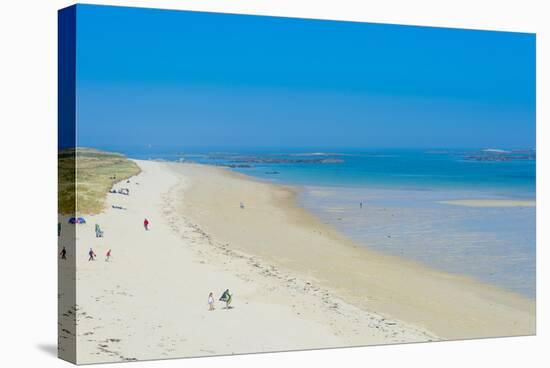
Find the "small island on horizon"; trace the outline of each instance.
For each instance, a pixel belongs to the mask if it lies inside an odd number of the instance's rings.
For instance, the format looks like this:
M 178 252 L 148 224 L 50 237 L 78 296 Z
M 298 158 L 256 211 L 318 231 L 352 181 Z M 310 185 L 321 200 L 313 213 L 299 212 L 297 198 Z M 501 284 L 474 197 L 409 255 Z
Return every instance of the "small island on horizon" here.
M 60 358 L 79 364 L 101 363 L 526 335 L 536 334 L 536 140 L 535 35 L 530 34 L 117 7 L 78 4 L 60 11 L 58 183 L 58 349 Z

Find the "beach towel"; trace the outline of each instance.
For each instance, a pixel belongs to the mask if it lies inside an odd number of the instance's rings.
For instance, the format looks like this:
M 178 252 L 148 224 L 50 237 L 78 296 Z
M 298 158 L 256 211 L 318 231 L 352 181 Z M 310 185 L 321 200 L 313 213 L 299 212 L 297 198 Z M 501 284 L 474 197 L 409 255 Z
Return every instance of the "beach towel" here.
M 68 222 L 68 223 L 73 224 L 82 224 L 86 223 L 85 219 L 81 217 L 75 218 L 76 217 L 71 217 Z
M 230 298 L 229 293 L 226 292 L 225 291 L 219 299 L 219 301 L 225 302 Z

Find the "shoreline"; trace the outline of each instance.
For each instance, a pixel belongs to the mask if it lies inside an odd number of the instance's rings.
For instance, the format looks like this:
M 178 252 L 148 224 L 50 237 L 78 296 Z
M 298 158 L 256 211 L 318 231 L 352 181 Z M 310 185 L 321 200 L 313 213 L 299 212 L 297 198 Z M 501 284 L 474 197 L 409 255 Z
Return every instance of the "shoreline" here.
M 133 160 L 141 169 L 140 174 L 121 184 L 130 189 L 131 196 L 108 192 L 104 212 L 86 216 L 87 223 L 76 226 L 76 248 L 67 257 L 76 260 L 76 306 L 61 307 L 59 319 L 60 326 L 69 326 L 76 318 L 76 332 L 65 328 L 60 336 L 61 346 L 76 339 L 78 364 L 167 358 L 207 356 L 435 341 L 469 338 L 530 335 L 535 333 L 535 302 L 514 294 L 465 278 L 433 270 L 394 256 L 389 256 L 357 245 L 296 204 L 296 189 L 268 183 L 217 167 L 190 164 Z M 225 310 L 217 297 L 228 287 L 233 295 L 233 309 Z M 207 294 L 214 291 L 216 311 L 208 311 Z M 72 260 L 59 266 L 62 273 L 71 272 Z M 93 228 L 97 222 L 105 235 L 96 239 Z M 98 256 L 96 262 L 87 261 L 90 246 Z M 150 220 L 149 232 L 143 229 L 143 218 Z M 108 262 L 103 259 L 109 249 L 113 256 Z
M 62 326 L 71 326 L 71 321 L 76 319 L 76 332 L 69 328 L 62 330 L 61 345 L 76 339 L 77 364 L 129 361 L 156 358 L 173 358 L 375 345 L 440 340 L 432 332 L 409 323 L 393 319 L 374 311 L 361 309 L 343 300 L 312 278 L 302 279 L 293 272 L 253 254 L 235 248 L 204 231 L 204 227 L 180 214 L 179 203 L 189 201 L 189 186 L 193 179 L 174 170 L 176 164 L 147 161 L 134 161 L 141 167 L 141 173 L 122 184 L 130 189 L 130 195 L 107 193 L 105 212 L 86 216 L 87 223 L 76 226 L 76 248 L 67 255 L 69 261 L 60 261 L 60 270 L 70 272 L 72 259 L 76 261 L 76 305 L 60 309 L 59 322 Z M 232 309 L 226 310 L 217 298 L 228 287 L 233 295 Z M 214 292 L 216 311 L 208 311 L 207 297 L 210 291 Z M 95 223 L 100 225 L 104 235 L 98 239 L 94 234 Z M 94 262 L 87 260 L 90 246 L 98 256 Z M 150 221 L 149 232 L 143 229 L 143 217 Z M 104 259 L 107 250 L 112 250 L 110 261 Z
M 316 279 L 350 304 L 369 310 L 384 311 L 390 316 L 430 330 L 445 339 L 519 335 L 527 335 L 535 332 L 535 301 L 512 292 L 474 280 L 466 276 L 450 274 L 425 267 L 410 261 L 378 252 L 356 244 L 324 223 L 296 203 L 296 190 L 287 186 L 270 183 L 222 168 L 205 165 L 179 163 L 189 176 L 190 171 L 203 171 L 202 178 L 195 172 L 195 184 L 190 190 L 191 204 L 179 210 L 203 225 L 208 233 L 229 243 L 237 249 L 257 255 L 303 276 Z M 295 249 L 286 249 L 287 253 L 267 247 L 250 246 L 255 240 L 212 222 L 224 220 L 210 212 L 193 211 L 191 207 L 200 208 L 203 200 L 222 206 L 220 201 L 205 194 L 199 187 L 205 185 L 211 189 L 214 182 L 225 178 L 225 183 L 232 191 L 240 182 L 248 192 L 253 187 L 262 187 L 264 205 L 270 202 L 279 211 L 278 216 L 291 218 L 295 231 L 297 226 L 302 234 L 304 228 L 317 229 L 319 235 L 310 236 L 310 242 L 301 242 L 311 255 L 322 250 L 322 255 L 335 262 L 347 261 L 353 270 L 361 270 L 363 277 L 352 277 L 355 284 L 363 284 L 355 292 L 364 293 L 366 297 L 354 295 L 354 290 L 341 286 L 347 270 L 345 265 L 339 264 L 337 270 L 309 260 L 307 255 Z M 426 288 L 432 291 L 415 293 L 403 289 L 411 286 L 399 285 L 398 279 L 406 275 L 407 280 L 421 290 Z M 453 301 L 453 292 L 459 293 L 467 303 L 467 311 L 460 311 Z M 248 207 L 245 203 L 245 210 L 252 209 L 261 217 L 265 208 Z M 227 190 L 214 184 L 215 197 Z M 465 316 L 474 317 L 478 323 L 460 322 Z M 234 220 L 239 213 L 224 207 L 221 211 L 228 211 Z M 440 312 L 446 317 L 434 318 L 433 313 Z M 312 243 L 320 243 L 323 247 L 312 247 Z M 440 292 L 447 297 L 432 297 Z M 305 273 L 301 266 L 310 267 Z M 421 299 L 434 299 L 426 303 Z M 253 226 L 263 226 L 256 221 Z M 239 200 L 235 198 L 237 211 Z M 264 216 L 266 221 L 274 220 Z M 365 280 L 370 275 L 372 280 Z
M 300 206 L 308 210 L 322 222 L 331 226 L 358 244 L 383 253 L 397 256 L 443 272 L 471 277 L 475 280 L 505 289 L 535 299 L 535 287 L 536 207 L 516 206 L 516 199 L 501 197 L 481 197 L 482 193 L 450 191 L 415 191 L 404 188 L 400 190 L 365 187 L 360 189 L 317 186 L 309 186 L 300 191 L 297 198 Z M 500 207 L 486 206 L 484 201 L 475 207 L 445 204 L 440 202 L 459 198 L 471 200 L 480 198 L 505 201 Z

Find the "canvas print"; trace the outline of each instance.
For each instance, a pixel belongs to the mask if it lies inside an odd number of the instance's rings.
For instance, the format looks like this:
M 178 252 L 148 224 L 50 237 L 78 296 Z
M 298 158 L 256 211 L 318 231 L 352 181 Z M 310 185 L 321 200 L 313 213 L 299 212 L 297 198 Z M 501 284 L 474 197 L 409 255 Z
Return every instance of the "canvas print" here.
M 59 11 L 59 135 L 58 172 L 59 357 L 79 364 L 346 347 L 535 334 L 536 185 L 535 34 L 87 5 L 76 5 Z

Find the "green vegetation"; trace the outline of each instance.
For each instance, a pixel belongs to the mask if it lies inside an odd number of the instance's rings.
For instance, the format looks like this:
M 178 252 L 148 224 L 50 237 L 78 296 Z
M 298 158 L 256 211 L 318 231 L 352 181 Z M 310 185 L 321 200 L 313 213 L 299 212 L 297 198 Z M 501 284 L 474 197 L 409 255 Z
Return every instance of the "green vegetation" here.
M 104 203 L 107 193 L 115 183 L 125 180 L 139 173 L 140 169 L 135 163 L 121 154 L 101 151 L 88 148 L 80 148 L 61 151 L 58 156 L 58 212 L 65 215 L 88 214 L 95 214 L 101 212 L 104 208 Z

